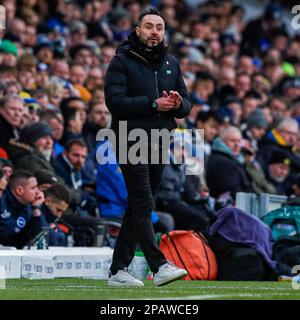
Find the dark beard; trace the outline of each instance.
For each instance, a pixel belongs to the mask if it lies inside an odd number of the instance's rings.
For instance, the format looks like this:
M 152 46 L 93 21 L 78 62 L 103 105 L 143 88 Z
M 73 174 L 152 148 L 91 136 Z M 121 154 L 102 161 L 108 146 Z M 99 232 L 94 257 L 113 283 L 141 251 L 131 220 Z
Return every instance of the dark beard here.
M 168 48 L 163 41 L 157 45 L 152 47 L 147 46 L 146 44 L 142 42 L 138 36 L 137 36 L 135 31 L 134 31 L 129 35 L 128 40 L 129 42 L 135 51 L 150 63 L 158 67 L 162 62 L 167 54 L 168 50 Z

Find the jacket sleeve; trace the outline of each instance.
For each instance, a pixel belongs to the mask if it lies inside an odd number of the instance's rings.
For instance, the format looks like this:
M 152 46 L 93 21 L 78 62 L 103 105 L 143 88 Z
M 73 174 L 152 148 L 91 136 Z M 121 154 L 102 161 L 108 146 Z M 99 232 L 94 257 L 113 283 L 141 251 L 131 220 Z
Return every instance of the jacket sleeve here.
M 128 84 L 127 82 L 126 67 L 119 56 L 117 54 L 112 60 L 106 72 L 104 92 L 105 92 L 105 101 L 107 106 L 111 113 L 119 119 L 124 120 L 132 118 L 139 117 L 149 116 L 153 112 L 150 103 L 150 99 L 146 96 L 140 96 L 128 97 L 127 94 Z
M 182 98 L 182 102 L 179 108 L 172 111 L 175 118 L 183 118 L 187 116 L 191 111 L 193 106 L 191 98 L 188 92 L 183 79 L 181 70 L 179 65 L 177 61 L 176 64 L 177 62 L 178 73 L 176 86 L 176 90 L 178 91 Z

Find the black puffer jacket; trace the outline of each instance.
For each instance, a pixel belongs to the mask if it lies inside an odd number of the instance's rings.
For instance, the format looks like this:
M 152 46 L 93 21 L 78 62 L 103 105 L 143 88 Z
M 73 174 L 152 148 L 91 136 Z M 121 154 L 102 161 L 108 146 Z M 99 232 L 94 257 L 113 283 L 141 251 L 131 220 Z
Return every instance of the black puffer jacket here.
M 112 115 L 112 129 L 118 129 L 118 122 L 121 120 L 127 120 L 127 129 L 141 128 L 147 131 L 153 128 L 159 129 L 166 128 L 171 130 L 177 127 L 174 117 L 178 118 L 182 118 L 186 116 L 190 113 L 192 106 L 191 99 L 187 92 L 177 60 L 166 52 L 166 50 L 160 50 L 160 55 L 156 61 L 151 61 L 151 54 L 149 57 L 149 49 L 138 40 L 134 32 L 129 37 L 129 41 L 125 41 L 118 49 L 107 70 L 105 82 L 105 98 L 106 104 Z M 176 90 L 184 98 L 179 109 L 166 112 L 158 112 L 151 107 L 152 102 L 162 96 L 163 89 L 164 91 Z
M 213 197 L 217 197 L 224 193 L 229 192 L 234 197 L 237 192 L 252 192 L 251 184 L 248 177 L 244 167 L 240 164 L 234 158 L 227 154 L 217 151 L 213 151 L 209 159 L 208 164 L 206 170 L 206 176 L 207 182 L 210 192 Z

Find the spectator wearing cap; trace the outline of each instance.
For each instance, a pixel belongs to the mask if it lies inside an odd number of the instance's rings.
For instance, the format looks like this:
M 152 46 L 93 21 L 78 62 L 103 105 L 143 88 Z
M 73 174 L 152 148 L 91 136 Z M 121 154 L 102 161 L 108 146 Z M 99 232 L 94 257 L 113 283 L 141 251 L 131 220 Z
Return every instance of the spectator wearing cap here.
M 34 175 L 35 175 L 38 185 L 39 189 L 44 192 L 45 191 L 47 191 L 52 186 L 58 182 L 57 176 L 52 172 L 44 169 L 39 169 L 41 170 L 37 170 Z
M 300 97 L 300 76 L 296 76 L 298 77 L 288 77 L 283 80 L 282 88 L 283 94 L 283 95 L 287 100 L 292 102 L 293 101 Z
M 2 170 L 0 170 L 0 199 L 2 198 L 3 194 L 6 189 L 8 183 L 8 179 L 7 178 Z
M 52 133 L 52 129 L 46 124 L 41 122 L 37 122 L 28 126 L 24 128 L 18 141 L 14 141 L 10 142 L 15 146 L 18 147 L 18 158 L 14 160 L 16 168 L 21 168 L 33 173 L 40 169 L 45 169 L 54 172 L 54 170 L 50 162 L 52 153 L 53 144 Z
M 276 189 L 276 194 L 284 195 L 288 193 L 290 189 L 291 185 L 290 169 L 292 160 L 287 152 L 283 150 L 277 149 L 272 152 L 268 162 L 267 170 L 266 175 L 267 179 Z
M 203 53 L 201 51 L 194 47 L 188 47 L 187 54 L 189 66 L 190 73 L 191 72 L 195 74 L 196 74 L 199 72 L 203 71 L 203 67 L 204 59 Z
M 52 129 L 53 130 L 52 135 L 54 141 L 53 152 L 53 158 L 56 158 L 65 149 L 59 142 L 62 138 L 64 130 L 63 119 L 64 121 L 62 114 L 59 110 L 46 110 L 40 113 L 40 120 L 43 122 L 47 123 Z
M 242 122 L 247 121 L 247 119 L 252 112 L 261 104 L 260 97 L 260 95 L 256 92 L 252 91 L 248 91 L 242 100 Z
M 18 95 L 14 94 L 8 94 L 3 99 L 0 104 L 0 125 L 1 129 L 0 140 L 0 146 L 7 152 L 10 157 L 11 155 L 12 149 L 10 145 L 9 140 L 15 138 L 15 139 L 19 138 L 19 134 L 22 118 L 25 108 L 23 101 Z
M 223 33 L 220 37 L 220 43 L 222 47 L 223 51 L 223 53 L 227 53 L 236 55 L 238 53 L 239 49 L 239 42 L 235 34 L 226 32 L 228 33 Z
M 224 102 L 224 106 L 230 111 L 232 120 L 232 123 L 237 126 L 240 126 L 241 122 L 242 112 L 241 100 L 237 97 L 234 95 L 229 95 L 225 98 Z
M 6 151 L 4 149 L 0 147 L 0 158 L 8 159 L 8 155 Z
M 249 141 L 252 149 L 256 152 L 258 151 L 259 143 L 259 142 L 264 136 L 265 135 L 268 128 L 268 123 L 264 115 L 263 111 L 259 110 L 261 109 L 256 109 L 251 113 L 246 121 L 246 127 L 243 133 L 243 137 Z
M 0 165 L 1 171 L 2 171 L 4 175 L 7 179 L 7 181 L 13 172 L 14 167 L 12 163 L 9 159 L 4 158 L 0 158 Z
M 53 44 L 46 36 L 39 38 L 36 45 L 34 49 L 34 52 L 36 56 L 39 61 L 49 65 L 52 63 L 53 57 Z
M 24 101 L 25 105 L 28 109 L 29 118 L 28 119 L 28 125 L 31 124 L 35 123 L 40 121 L 39 114 L 40 110 L 41 112 L 41 107 L 37 100 L 33 98 L 25 98 Z
M 229 127 L 222 132 L 221 131 L 220 137 L 214 140 L 212 146 L 212 153 L 208 160 L 206 168 L 206 179 L 211 195 L 221 201 L 224 199 L 233 201 L 237 192 L 251 192 L 252 190 L 251 182 L 246 172 L 244 165 L 243 158 L 241 154 L 241 146 L 242 136 L 240 130 L 235 127 Z
M 0 51 L 4 53 L 2 64 L 11 67 L 16 67 L 17 65 L 18 50 L 16 46 L 13 42 L 6 39 L 5 39 L 1 41 L 0 47 Z
M 291 173 L 296 174 L 300 169 L 300 160 L 298 156 L 294 152 L 294 146 L 297 142 L 299 131 L 299 127 L 297 121 L 291 118 L 283 118 L 278 124 L 275 128 L 267 132 L 266 136 L 262 139 L 259 147 L 258 158 L 263 167 L 266 168 L 268 161 L 273 150 L 280 149 L 285 151 L 289 153 L 289 158 L 292 159 L 291 164 Z
M 35 83 L 37 88 L 46 88 L 49 83 L 49 66 L 46 64 L 41 62 L 37 64 L 36 71 Z
M 266 178 L 266 176 L 262 167 L 256 159 L 256 152 L 252 147 L 249 140 L 243 138 L 241 152 L 243 155 L 244 160 L 244 164 L 246 171 L 250 178 L 252 187 L 255 193 L 259 194 L 262 193 L 276 194 L 276 189 Z
M 132 24 L 131 13 L 127 10 L 120 6 L 118 6 L 111 12 L 110 16 L 111 28 L 113 33 L 113 37 L 114 41 L 121 42 L 121 41 L 125 40 L 132 30 Z

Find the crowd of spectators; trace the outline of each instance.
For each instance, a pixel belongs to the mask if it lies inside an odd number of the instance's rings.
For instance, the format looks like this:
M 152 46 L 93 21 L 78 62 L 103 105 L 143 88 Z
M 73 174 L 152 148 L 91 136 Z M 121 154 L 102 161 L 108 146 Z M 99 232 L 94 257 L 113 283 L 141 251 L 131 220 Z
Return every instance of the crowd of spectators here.
M 6 28 L 0 30 L 0 244 L 21 248 L 44 226 L 51 227 L 48 239 L 49 245 L 67 245 L 67 235 L 72 229 L 76 246 L 82 244 L 82 228 L 96 230 L 103 218 L 122 218 L 126 208 L 127 193 L 119 166 L 101 165 L 96 160 L 97 143 L 96 137 L 98 130 L 110 127 L 110 114 L 105 104 L 103 89 L 106 70 L 119 45 L 135 29 L 140 11 L 147 6 L 157 6 L 166 21 L 166 42 L 172 54 L 179 59 L 185 82 L 193 101 L 193 109 L 186 119 L 177 119 L 179 129 L 203 129 L 205 171 L 199 176 L 185 176 L 184 166 L 172 162 L 166 166 L 152 219 L 156 232 L 165 232 L 177 228 L 205 230 L 214 219 L 213 214 L 218 208 L 234 203 L 237 191 L 291 195 L 299 195 L 300 151 L 300 35 L 290 35 L 283 21 L 283 9 L 277 2 L 266 3 L 263 15 L 245 24 L 245 8 L 231 0 L 200 1 L 197 7 L 191 7 L 188 1 L 170 0 L 139 1 L 135 0 L 1 0 L 0 4 L 6 8 Z

